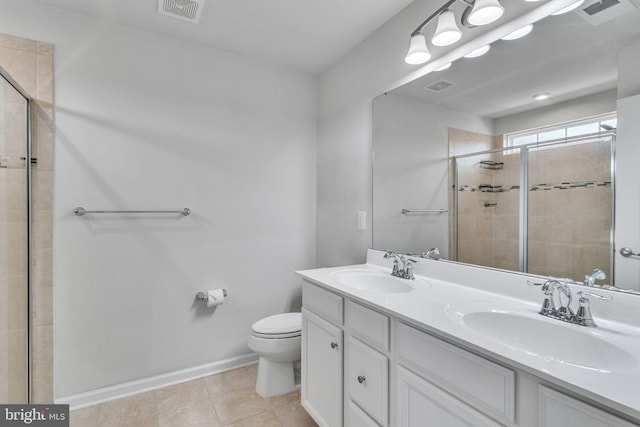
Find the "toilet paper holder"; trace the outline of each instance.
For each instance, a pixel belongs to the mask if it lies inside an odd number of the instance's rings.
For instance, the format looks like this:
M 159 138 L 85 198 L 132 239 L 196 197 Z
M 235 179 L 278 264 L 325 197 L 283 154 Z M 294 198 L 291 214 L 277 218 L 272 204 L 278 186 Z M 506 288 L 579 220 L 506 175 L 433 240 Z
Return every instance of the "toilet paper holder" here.
M 206 292 L 200 291 L 196 294 L 196 299 L 202 301 L 208 301 L 208 296 Z M 226 289 L 222 289 L 223 291 L 223 296 L 226 297 L 227 297 L 227 291 Z

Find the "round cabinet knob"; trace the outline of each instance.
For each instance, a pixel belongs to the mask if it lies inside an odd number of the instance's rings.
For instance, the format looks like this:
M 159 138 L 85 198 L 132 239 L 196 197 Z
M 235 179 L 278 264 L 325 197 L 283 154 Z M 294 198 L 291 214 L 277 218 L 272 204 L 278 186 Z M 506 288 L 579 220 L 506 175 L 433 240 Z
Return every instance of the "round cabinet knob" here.
M 331 348 L 334 349 L 338 348 L 338 344 L 335 342 L 331 342 Z
M 358 376 L 357 379 L 358 383 L 362 384 L 363 383 L 366 381 L 366 377 L 361 375 L 362 376 Z

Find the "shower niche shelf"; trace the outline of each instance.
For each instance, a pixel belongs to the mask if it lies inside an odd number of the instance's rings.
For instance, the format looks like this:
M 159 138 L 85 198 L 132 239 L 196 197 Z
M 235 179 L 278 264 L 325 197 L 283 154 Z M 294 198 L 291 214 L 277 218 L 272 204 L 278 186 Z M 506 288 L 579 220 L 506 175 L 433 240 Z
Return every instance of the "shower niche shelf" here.
M 480 167 L 484 169 L 497 170 L 503 169 L 504 165 L 504 162 L 497 162 L 489 160 L 483 160 L 479 162 Z

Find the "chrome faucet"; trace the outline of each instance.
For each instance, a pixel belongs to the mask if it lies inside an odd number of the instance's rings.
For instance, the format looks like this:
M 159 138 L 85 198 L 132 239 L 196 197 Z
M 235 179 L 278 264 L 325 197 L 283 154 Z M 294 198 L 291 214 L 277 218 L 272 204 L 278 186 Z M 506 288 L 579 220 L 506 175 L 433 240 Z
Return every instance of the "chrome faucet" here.
M 441 258 L 440 250 L 436 247 L 435 247 L 421 253 L 420 257 L 423 258 L 437 260 Z
M 579 290 L 579 306 L 576 314 L 571 307 L 572 297 L 571 288 L 563 281 L 556 279 L 549 279 L 542 284 L 540 283 L 526 282 L 530 285 L 541 286 L 545 296 L 541 309 L 539 310 L 539 314 L 570 323 L 588 327 L 595 327 L 597 326 L 592 317 L 589 305 L 589 301 L 585 295 L 596 297 L 603 300 L 610 300 L 613 298 Z M 555 298 L 556 292 L 558 296 L 559 307 L 556 309 Z
M 591 274 L 585 275 L 584 285 L 586 286 L 593 287 L 596 280 L 602 280 L 606 279 L 606 275 L 604 271 L 598 268 L 595 268 Z
M 394 261 L 392 271 L 393 276 L 411 280 L 415 279 L 413 272 L 413 268 L 411 263 L 416 263 L 416 261 L 406 257 L 405 255 L 399 254 L 390 251 L 386 251 L 383 258 L 387 259 L 393 257 Z
M 572 297 L 572 293 L 570 287 L 566 283 L 561 281 L 553 280 L 554 284 L 554 290 L 558 292 L 559 298 L 558 298 L 560 305 L 556 312 L 556 316 L 560 317 L 561 319 L 566 321 L 571 322 L 575 314 L 571 307 Z M 567 303 L 563 303 L 563 295 L 566 302 Z

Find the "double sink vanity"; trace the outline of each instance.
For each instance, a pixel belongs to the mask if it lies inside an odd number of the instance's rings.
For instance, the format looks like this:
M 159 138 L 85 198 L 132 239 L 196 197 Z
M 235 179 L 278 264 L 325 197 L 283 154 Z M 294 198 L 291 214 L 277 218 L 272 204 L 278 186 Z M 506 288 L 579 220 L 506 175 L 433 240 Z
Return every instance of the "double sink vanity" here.
M 588 288 L 611 301 L 593 298 L 590 305 L 597 327 L 587 327 L 539 314 L 546 294 L 539 287 L 529 286 L 532 276 L 416 257 L 411 263 L 413 279 L 392 276 L 393 260 L 382 251 L 368 250 L 367 264 L 299 271 L 303 279 L 302 404 L 320 426 L 336 427 L 379 426 L 583 426 L 609 426 L 622 427 L 640 425 L 640 325 L 637 321 L 638 297 L 602 288 Z M 569 284 L 567 289 L 574 294 L 585 288 Z

